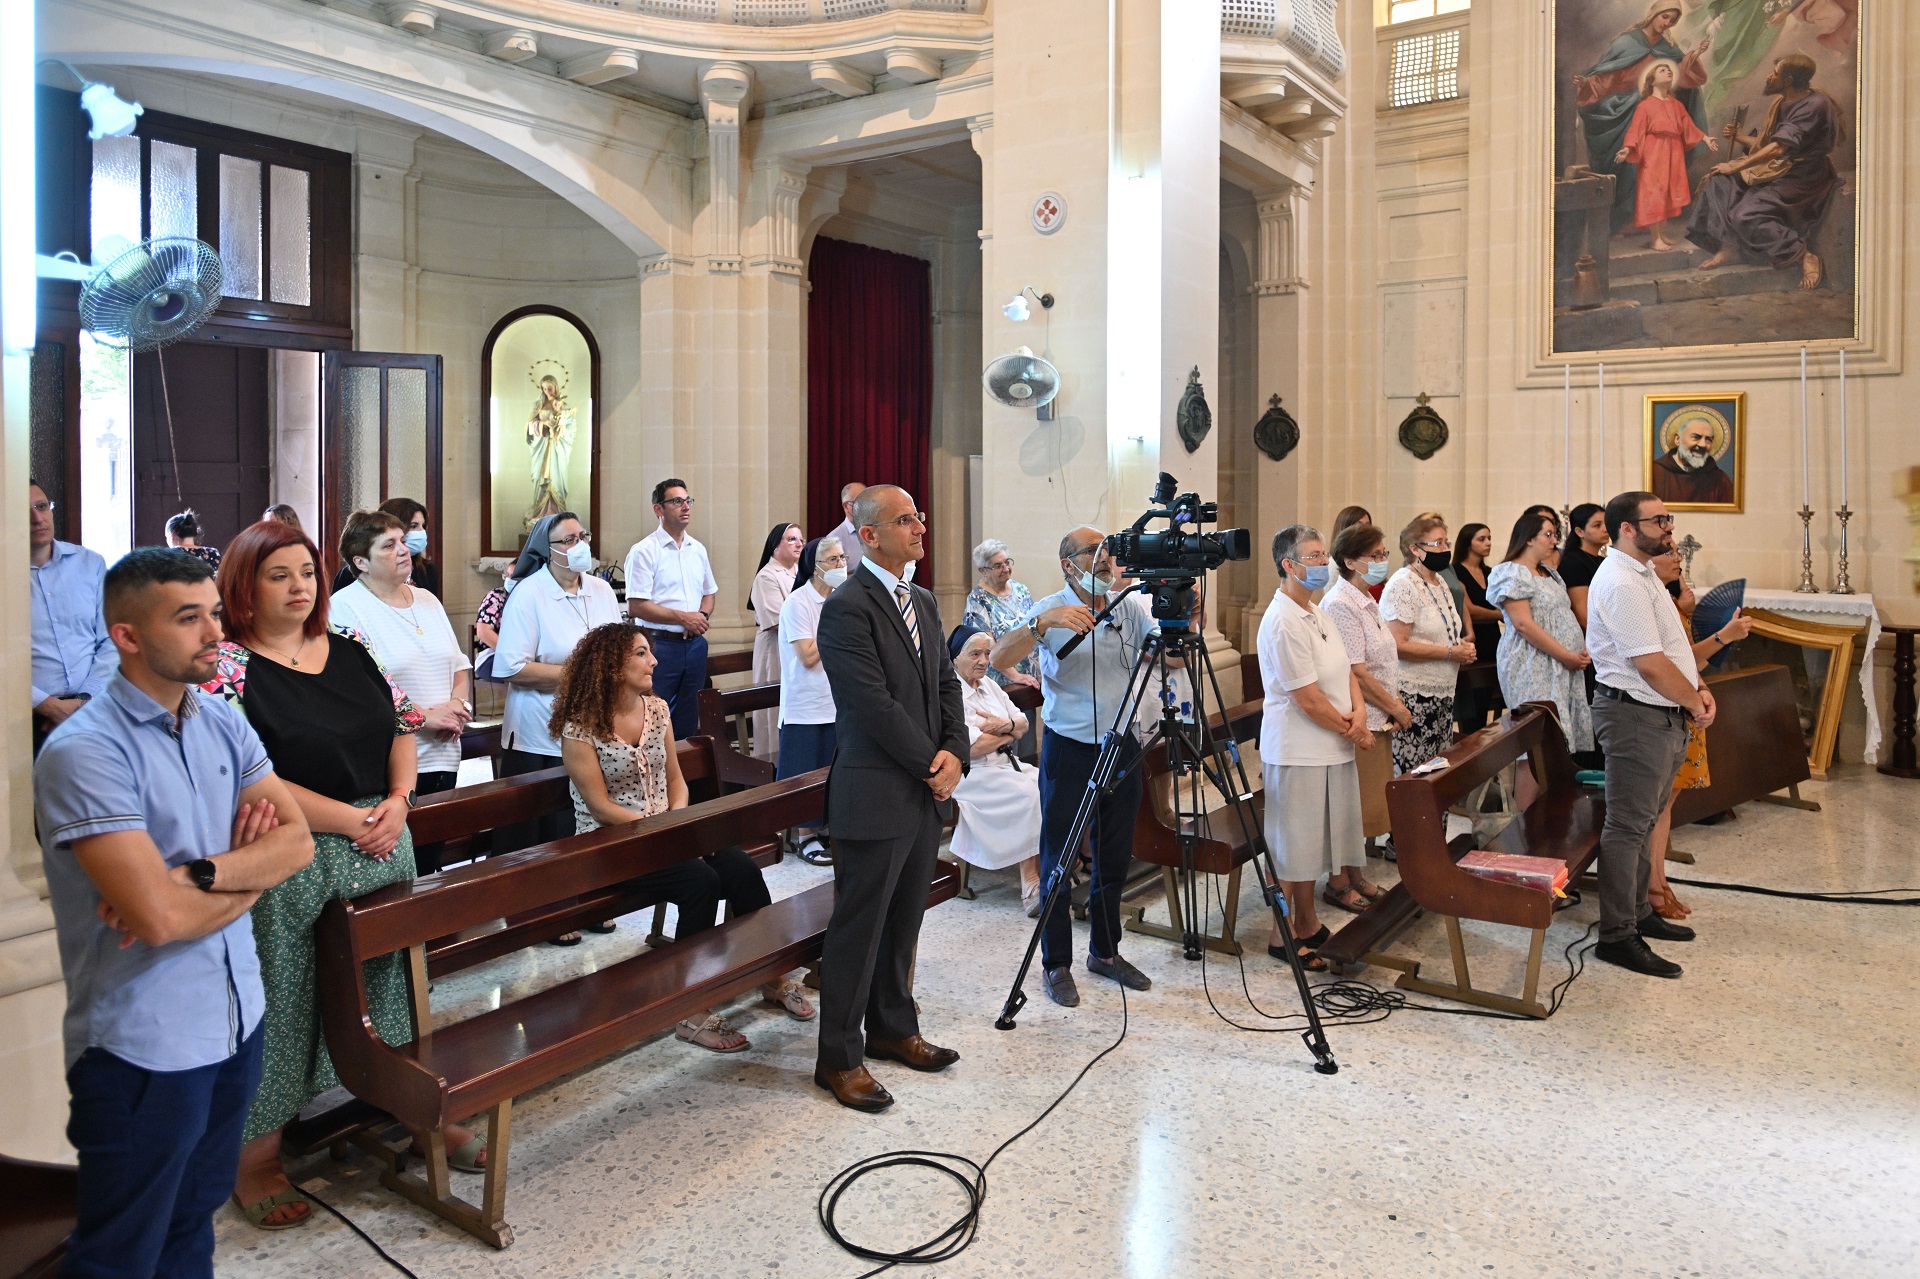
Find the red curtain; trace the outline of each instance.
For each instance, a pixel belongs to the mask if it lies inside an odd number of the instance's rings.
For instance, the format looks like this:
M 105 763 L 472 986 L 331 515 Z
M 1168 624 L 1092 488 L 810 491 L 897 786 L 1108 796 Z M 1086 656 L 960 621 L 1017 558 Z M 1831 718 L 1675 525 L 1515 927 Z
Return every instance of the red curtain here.
M 815 240 L 810 261 L 811 289 L 808 314 L 808 490 L 806 531 L 810 537 L 828 533 L 842 521 L 839 491 L 848 482 L 899 484 L 933 515 L 928 488 L 933 383 L 930 268 L 925 260 L 824 237 Z M 916 569 L 916 583 L 932 583 L 931 558 Z

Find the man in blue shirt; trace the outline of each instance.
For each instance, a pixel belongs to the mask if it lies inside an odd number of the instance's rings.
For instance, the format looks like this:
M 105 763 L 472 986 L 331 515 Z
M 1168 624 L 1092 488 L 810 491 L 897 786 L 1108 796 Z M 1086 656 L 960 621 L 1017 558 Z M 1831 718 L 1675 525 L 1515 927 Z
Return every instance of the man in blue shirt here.
M 1099 530 L 1084 526 L 1068 533 L 1058 548 L 1066 584 L 1063 590 L 1034 602 L 1027 627 L 1007 632 L 994 645 L 990 659 L 996 668 L 1008 672 L 1037 648 L 1045 706 L 1039 782 L 1043 816 L 1040 849 L 1043 883 L 1050 883 L 1061 862 L 1073 854 L 1064 844 L 1099 756 L 1101 739 L 1113 724 L 1153 624 L 1147 609 L 1123 605 L 1095 629 L 1095 618 L 1113 592 L 1115 571 Z M 1088 908 L 1091 929 L 1087 969 L 1136 990 L 1150 989 L 1150 980 L 1119 953 L 1121 892 L 1132 855 L 1134 823 L 1144 790 L 1136 763 L 1142 750 L 1131 722 L 1122 727 L 1121 779 L 1097 803 L 1092 837 L 1093 871 Z M 1067 910 L 1057 907 L 1046 919 L 1041 948 L 1044 982 L 1049 997 L 1062 1006 L 1077 1007 L 1079 999 L 1071 968 L 1072 934 Z M 1065 660 L 1057 654 L 1073 637 L 1094 632 Z
M 312 860 L 312 836 L 292 794 L 274 774 L 260 740 L 239 712 L 192 686 L 213 676 L 222 623 L 210 568 L 176 551 L 152 548 L 133 551 L 104 575 L 104 616 L 121 665 L 103 689 L 52 732 L 35 766 L 36 813 L 68 996 L 64 1033 L 71 1102 L 68 1138 L 79 1153 L 79 1212 L 62 1274 L 73 1276 L 212 1276 L 213 1212 L 234 1186 L 245 1116 L 259 1078 L 264 1000 L 249 913 L 260 893 L 302 870 Z
M 105 563 L 98 553 L 54 538 L 53 503 L 38 482 L 30 482 L 31 677 L 36 749 L 48 732 L 103 690 L 114 671 L 117 658 L 101 617 L 100 602 Z

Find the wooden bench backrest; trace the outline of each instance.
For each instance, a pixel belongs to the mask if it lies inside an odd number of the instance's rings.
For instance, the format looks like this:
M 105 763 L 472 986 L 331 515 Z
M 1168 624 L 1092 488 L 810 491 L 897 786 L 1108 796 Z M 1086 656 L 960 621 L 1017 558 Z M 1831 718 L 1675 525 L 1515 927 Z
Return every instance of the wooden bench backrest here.
M 1784 665 L 1766 665 L 1733 670 L 1708 677 L 1707 683 L 1716 700 L 1716 718 L 1707 731 L 1710 786 L 1679 791 L 1672 821 L 1676 827 L 1810 780 L 1811 774 L 1792 674 Z
M 707 659 L 707 673 L 710 687 L 712 679 L 733 675 L 750 674 L 753 666 L 753 651 L 749 649 L 720 652 L 709 652 Z
M 1136 816 L 1135 857 L 1155 864 L 1179 866 L 1180 852 L 1175 832 L 1167 823 L 1158 789 L 1166 785 L 1169 771 L 1165 746 L 1157 746 L 1149 752 L 1142 766 L 1142 778 L 1147 794 Z M 1207 873 L 1227 874 L 1246 853 L 1237 821 L 1231 818 L 1215 827 L 1214 833 L 1229 835 L 1227 839 L 1201 838 L 1194 851 L 1195 867 Z M 1263 721 L 1263 700 L 1255 699 L 1231 708 L 1223 715 L 1218 713 L 1210 717 L 1210 725 L 1216 739 L 1229 732 L 1237 743 L 1257 742 Z M 1257 769 L 1249 768 L 1248 782 L 1257 789 L 1261 781 Z M 1202 794 L 1210 797 L 1215 794 L 1210 784 L 1202 788 Z
M 1544 703 L 1531 703 L 1502 715 L 1496 723 L 1458 741 L 1443 754 L 1449 767 L 1432 773 L 1394 778 L 1386 788 L 1400 878 L 1419 905 L 1440 914 L 1544 927 L 1552 918 L 1551 898 L 1532 889 L 1482 879 L 1458 868 L 1447 846 L 1446 812 L 1525 753 L 1541 786 L 1535 817 L 1550 817 L 1552 810 L 1579 802 L 1581 797 L 1565 742 L 1552 708 Z
M 620 827 L 606 828 L 527 848 L 394 885 L 328 908 L 339 908 L 355 960 L 371 958 L 512 915 L 515 911 L 592 891 L 726 847 L 756 842 L 776 830 L 823 820 L 826 768 L 770 786 L 737 792 Z
M 497 779 L 423 797 L 408 818 L 415 843 L 454 841 L 571 807 L 571 798 L 565 769 L 558 767 Z M 745 780 L 736 776 L 728 761 L 715 759 L 711 739 L 700 736 L 676 744 L 676 756 L 694 804 L 729 790 L 760 783 L 760 779 Z

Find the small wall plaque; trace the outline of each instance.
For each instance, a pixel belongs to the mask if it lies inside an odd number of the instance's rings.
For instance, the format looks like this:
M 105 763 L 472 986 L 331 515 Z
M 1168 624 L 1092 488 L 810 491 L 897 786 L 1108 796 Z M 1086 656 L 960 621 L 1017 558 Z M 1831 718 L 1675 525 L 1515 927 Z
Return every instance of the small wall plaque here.
M 1211 429 L 1211 414 L 1200 379 L 1199 369 L 1195 365 L 1190 373 L 1188 383 L 1176 410 L 1176 428 L 1188 453 L 1196 451 Z
M 1297 422 L 1282 406 L 1281 397 L 1276 393 L 1271 396 L 1268 409 L 1253 429 L 1255 445 L 1271 460 L 1280 461 L 1290 454 L 1299 443 L 1300 434 Z
M 1417 407 L 1409 413 L 1399 426 L 1398 441 L 1421 461 L 1429 460 L 1445 445 L 1449 437 L 1449 429 L 1439 414 L 1430 407 L 1430 396 L 1423 391 L 1417 398 Z

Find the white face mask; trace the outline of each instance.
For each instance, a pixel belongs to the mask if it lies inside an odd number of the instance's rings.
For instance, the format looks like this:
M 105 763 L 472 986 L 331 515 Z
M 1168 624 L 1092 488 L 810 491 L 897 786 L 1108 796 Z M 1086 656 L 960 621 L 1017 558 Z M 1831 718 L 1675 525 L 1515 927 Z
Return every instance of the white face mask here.
M 843 567 L 824 570 L 821 576 L 823 583 L 831 590 L 836 589 L 846 581 L 849 571 Z
M 503 581 L 503 590 L 510 595 L 519 583 L 518 578 L 505 578 Z
M 1079 587 L 1090 596 L 1096 597 L 1104 597 L 1110 593 L 1112 586 L 1111 582 L 1101 579 L 1091 570 L 1080 574 L 1077 580 Z
M 566 551 L 566 568 L 577 574 L 585 574 L 594 567 L 595 561 L 591 548 L 587 543 L 577 542 Z

